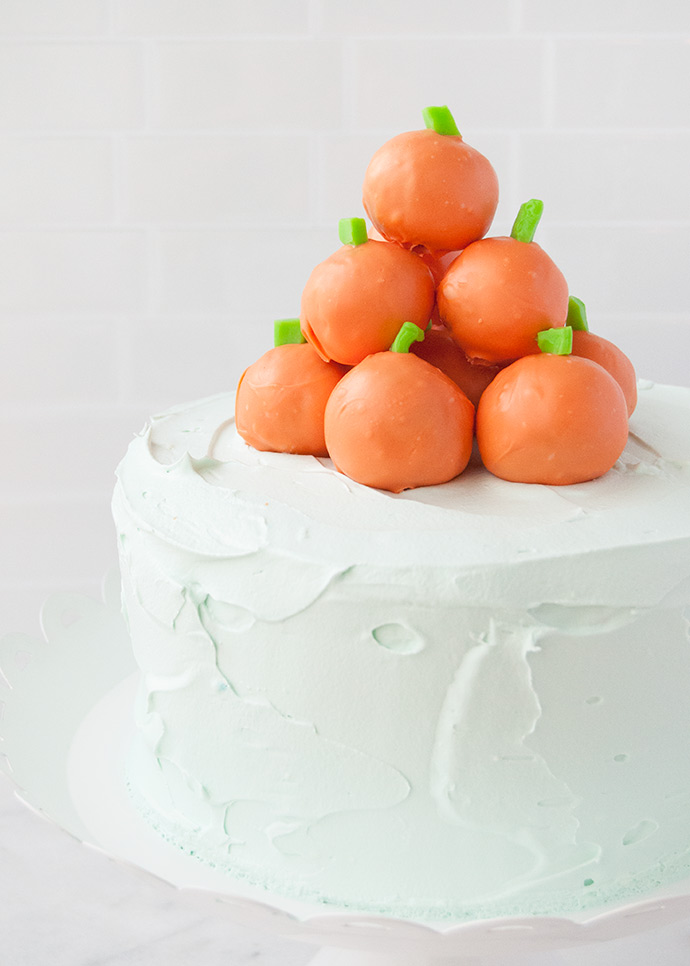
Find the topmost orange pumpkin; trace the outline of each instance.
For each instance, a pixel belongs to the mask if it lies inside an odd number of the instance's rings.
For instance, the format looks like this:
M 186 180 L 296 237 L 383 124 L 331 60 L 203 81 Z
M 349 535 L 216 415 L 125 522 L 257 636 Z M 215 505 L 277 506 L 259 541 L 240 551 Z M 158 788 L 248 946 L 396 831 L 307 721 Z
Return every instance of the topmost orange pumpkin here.
M 463 140 L 448 108 L 425 108 L 426 129 L 403 133 L 386 142 L 373 156 L 365 174 L 363 189 L 363 205 L 375 228 L 388 240 L 407 248 L 422 246 L 432 252 L 460 250 L 485 235 L 491 225 L 498 201 L 498 181 L 495 171 L 487 159 Z

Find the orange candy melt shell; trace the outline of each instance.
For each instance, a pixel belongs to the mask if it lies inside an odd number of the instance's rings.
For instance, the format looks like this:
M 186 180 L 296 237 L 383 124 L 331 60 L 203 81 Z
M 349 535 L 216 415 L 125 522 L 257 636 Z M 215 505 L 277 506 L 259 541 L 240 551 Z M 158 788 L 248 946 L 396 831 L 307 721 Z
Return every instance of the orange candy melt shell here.
M 536 338 L 538 332 L 547 328 L 565 325 L 568 308 L 568 287 L 564 276 L 546 253 L 534 242 L 521 242 L 509 237 L 491 237 L 475 242 L 459 255 L 452 263 L 438 287 L 437 300 L 439 314 L 457 342 L 470 358 L 493 363 L 506 362 L 539 351 Z
M 488 159 L 457 136 L 441 135 L 432 130 L 418 130 L 401 134 L 386 142 L 373 156 L 365 174 L 363 189 L 363 205 L 375 228 L 386 238 L 408 248 L 421 245 L 433 252 L 460 250 L 485 234 L 490 226 L 498 203 L 498 179 Z
M 303 333 L 323 359 L 353 366 L 370 354 L 389 349 L 403 322 L 408 321 L 425 328 L 430 318 L 434 303 L 434 283 L 430 270 L 417 256 L 389 243 L 370 240 L 358 246 L 343 246 L 313 270 L 303 291 L 300 316 Z
M 324 432 L 324 411 L 328 398 L 345 371 L 343 367 L 323 361 L 308 343 L 280 345 L 269 350 L 245 371 L 238 386 L 235 410 L 237 432 L 246 442 L 258 450 L 320 456 L 327 456 Z
M 589 331 L 577 330 L 573 332 L 573 354 L 592 360 L 602 366 L 618 383 L 623 391 L 626 401 L 628 416 L 632 415 L 637 403 L 637 382 L 635 370 L 629 358 L 613 343 Z
M 438 368 L 457 384 L 476 407 L 483 392 L 500 370 L 498 366 L 485 366 L 473 364 L 468 360 L 465 354 L 453 340 L 447 330 L 440 328 L 433 328 L 426 332 L 424 340 L 413 344 L 410 349 L 414 354 Z
M 440 371 L 417 357 L 408 353 L 384 352 L 369 357 L 345 375 L 333 392 L 326 407 L 325 426 L 327 449 L 337 469 L 359 483 L 396 492 L 410 488 L 447 482 L 463 471 L 471 455 L 473 434 L 474 408 L 462 391 Z
M 477 440 L 484 465 L 497 477 L 516 482 L 567 485 L 595 479 L 610 469 L 622 453 L 628 436 L 627 408 L 623 392 L 617 382 L 600 365 L 582 357 L 542 354 L 523 357 L 501 371 L 485 391 L 477 409 Z
M 415 255 L 417 255 L 431 271 L 436 286 L 445 274 L 452 261 L 460 254 L 460 251 L 438 252 L 432 253 L 423 248 L 418 249 L 413 249 Z M 372 226 L 368 231 L 368 237 L 372 240 L 387 241 L 376 228 Z M 391 241 L 390 244 L 396 244 Z

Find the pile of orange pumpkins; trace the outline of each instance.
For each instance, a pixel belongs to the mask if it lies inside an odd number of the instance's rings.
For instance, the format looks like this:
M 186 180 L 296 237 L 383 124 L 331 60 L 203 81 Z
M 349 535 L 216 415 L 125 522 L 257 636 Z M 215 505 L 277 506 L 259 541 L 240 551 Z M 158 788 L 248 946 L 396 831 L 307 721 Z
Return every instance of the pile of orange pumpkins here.
M 498 203 L 498 179 L 489 161 L 463 140 L 447 107 L 424 109 L 425 128 L 400 134 L 384 144 L 371 159 L 363 183 L 363 206 L 373 228 L 362 218 L 343 219 L 339 226 L 341 247 L 313 270 L 302 292 L 300 318 L 275 323 L 275 345 L 244 372 L 236 392 L 236 429 L 247 444 L 263 451 L 330 457 L 337 470 L 361 484 L 394 492 L 448 482 L 463 472 L 472 457 L 474 437 L 484 467 L 497 477 L 515 482 L 560 485 L 585 482 L 605 474 L 621 455 L 628 437 L 628 419 L 636 404 L 636 378 L 631 362 L 614 344 L 589 331 L 584 304 L 569 294 L 567 281 L 552 259 L 533 239 L 544 207 L 535 198 L 522 206 L 509 236 L 487 236 Z

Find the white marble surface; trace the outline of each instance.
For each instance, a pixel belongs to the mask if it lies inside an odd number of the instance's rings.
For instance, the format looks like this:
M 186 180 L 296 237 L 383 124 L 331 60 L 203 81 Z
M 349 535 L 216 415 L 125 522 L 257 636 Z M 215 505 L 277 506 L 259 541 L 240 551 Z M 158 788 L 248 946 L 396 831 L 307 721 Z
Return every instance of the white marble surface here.
M 186 906 L 181 896 L 163 889 L 105 858 L 32 813 L 15 797 L 8 781 L 0 780 L 0 962 L 11 966 L 128 966 L 232 966 L 253 962 L 262 966 L 303 966 L 315 953 L 307 945 L 290 942 L 225 922 Z

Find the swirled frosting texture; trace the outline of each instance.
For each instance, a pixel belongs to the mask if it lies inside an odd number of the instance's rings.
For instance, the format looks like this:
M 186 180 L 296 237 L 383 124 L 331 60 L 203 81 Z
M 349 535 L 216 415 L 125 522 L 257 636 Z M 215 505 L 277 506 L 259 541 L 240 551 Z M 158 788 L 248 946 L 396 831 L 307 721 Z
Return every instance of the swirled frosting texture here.
M 498 481 L 476 464 L 451 483 L 394 495 L 361 486 L 336 473 L 327 459 L 256 452 L 233 431 L 231 395 L 219 396 L 157 416 L 132 444 L 119 470 L 113 510 L 119 534 L 125 606 L 142 683 L 137 713 L 140 736 L 132 755 L 131 785 L 142 808 L 165 836 L 207 861 L 275 891 L 393 914 L 433 918 L 563 912 L 635 895 L 690 872 L 690 638 L 690 390 L 643 386 L 628 446 L 611 473 L 591 483 L 555 488 Z

